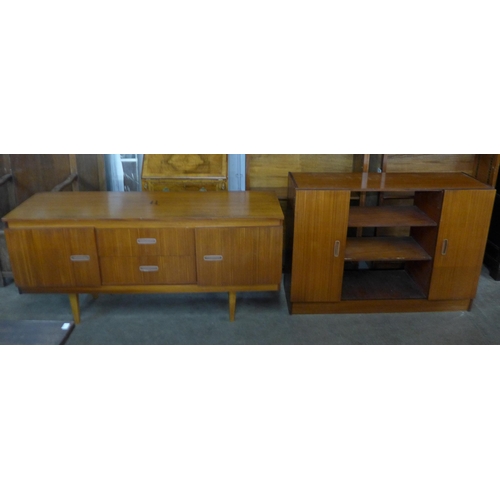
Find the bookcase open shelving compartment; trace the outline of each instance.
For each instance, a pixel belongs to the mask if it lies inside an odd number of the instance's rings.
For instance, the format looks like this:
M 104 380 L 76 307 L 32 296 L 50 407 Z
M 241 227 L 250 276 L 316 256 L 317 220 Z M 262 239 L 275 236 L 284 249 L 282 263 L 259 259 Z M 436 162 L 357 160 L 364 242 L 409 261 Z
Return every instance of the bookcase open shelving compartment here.
M 495 192 L 493 188 L 465 174 L 457 173 L 289 173 L 289 216 L 290 260 L 285 282 L 290 313 L 339 313 L 468 310 L 475 296 L 482 264 Z M 404 205 L 356 206 L 353 193 L 409 193 Z

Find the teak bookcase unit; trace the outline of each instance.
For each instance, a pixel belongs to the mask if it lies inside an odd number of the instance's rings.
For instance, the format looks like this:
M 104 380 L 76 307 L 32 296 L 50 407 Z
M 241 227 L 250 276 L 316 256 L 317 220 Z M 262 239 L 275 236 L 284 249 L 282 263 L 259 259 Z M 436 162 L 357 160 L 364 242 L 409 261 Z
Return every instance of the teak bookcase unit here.
M 38 193 L 2 219 L 7 223 L 6 235 L 15 282 L 22 292 L 68 293 L 75 321 L 80 322 L 79 293 L 158 293 L 229 292 L 230 319 L 234 320 L 237 291 L 279 291 L 282 275 L 283 214 L 276 196 L 270 193 L 248 192 L 187 192 L 165 193 L 140 192 L 118 193 L 103 192 L 85 193 L 64 193 Z
M 290 313 L 356 313 L 467 310 L 471 307 L 480 275 L 495 192 L 493 188 L 465 174 L 455 173 L 325 174 L 289 173 L 290 237 L 292 241 L 290 274 L 285 277 Z M 413 206 L 381 206 L 369 207 L 351 206 L 351 192 L 401 193 L 406 191 L 415 193 Z M 396 237 L 348 237 L 348 229 L 361 228 L 405 228 L 404 234 Z M 395 263 L 390 269 L 379 269 L 371 263 Z M 354 270 L 352 263 L 360 263 Z

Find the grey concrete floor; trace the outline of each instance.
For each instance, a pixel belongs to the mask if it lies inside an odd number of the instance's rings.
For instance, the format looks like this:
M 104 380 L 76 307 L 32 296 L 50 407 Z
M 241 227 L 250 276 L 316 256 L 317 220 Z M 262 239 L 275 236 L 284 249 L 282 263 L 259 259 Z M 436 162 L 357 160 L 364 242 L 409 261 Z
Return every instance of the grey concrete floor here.
M 238 293 L 235 323 L 228 322 L 227 294 L 143 295 L 102 295 L 95 299 L 86 294 L 80 297 L 82 322 L 76 326 L 67 343 L 92 345 L 115 344 L 228 345 L 353 344 L 361 345 L 442 344 L 500 344 L 500 282 L 493 281 L 484 267 L 476 298 L 471 312 L 323 315 L 289 315 L 283 289 L 278 293 Z M 72 319 L 69 301 L 66 295 L 48 294 L 19 294 L 14 284 L 0 288 L 0 318 L 6 320 L 30 319 L 68 321 Z

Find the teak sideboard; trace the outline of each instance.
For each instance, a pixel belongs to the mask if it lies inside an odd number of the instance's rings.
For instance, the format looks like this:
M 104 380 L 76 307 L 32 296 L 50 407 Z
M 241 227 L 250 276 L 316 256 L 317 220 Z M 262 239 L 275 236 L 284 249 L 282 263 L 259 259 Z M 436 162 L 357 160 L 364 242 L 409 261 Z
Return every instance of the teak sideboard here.
M 495 189 L 465 174 L 455 173 L 389 173 L 385 174 L 351 173 L 340 174 L 289 173 L 289 229 L 287 233 L 291 241 L 290 272 L 284 277 L 290 313 L 350 313 L 470 310 L 478 285 L 495 194 Z M 405 193 L 411 201 L 406 205 L 356 206 L 354 193 Z M 380 236 L 387 228 L 398 230 L 398 235 Z M 373 228 L 373 234 L 360 236 L 359 228 Z
M 3 218 L 7 226 L 5 231 L 16 285 L 24 292 L 68 293 L 75 322 L 80 322 L 79 294 L 122 293 L 229 292 L 230 319 L 234 320 L 237 291 L 279 291 L 281 282 L 282 266 L 283 213 L 275 194 L 255 192 L 190 192 L 166 193 L 136 192 L 122 193 L 106 192 L 72 193 L 38 193 Z

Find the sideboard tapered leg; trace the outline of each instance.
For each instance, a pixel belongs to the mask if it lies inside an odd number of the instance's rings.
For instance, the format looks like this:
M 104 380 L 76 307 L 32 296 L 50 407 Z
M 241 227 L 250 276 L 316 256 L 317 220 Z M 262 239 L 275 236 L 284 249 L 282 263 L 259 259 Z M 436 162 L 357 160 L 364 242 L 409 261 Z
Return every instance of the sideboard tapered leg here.
M 230 320 L 231 322 L 235 320 L 236 299 L 236 292 L 229 292 L 229 304 Z
M 79 295 L 77 294 L 69 294 L 69 298 L 75 324 L 79 324 L 80 322 L 80 314 L 79 299 Z

